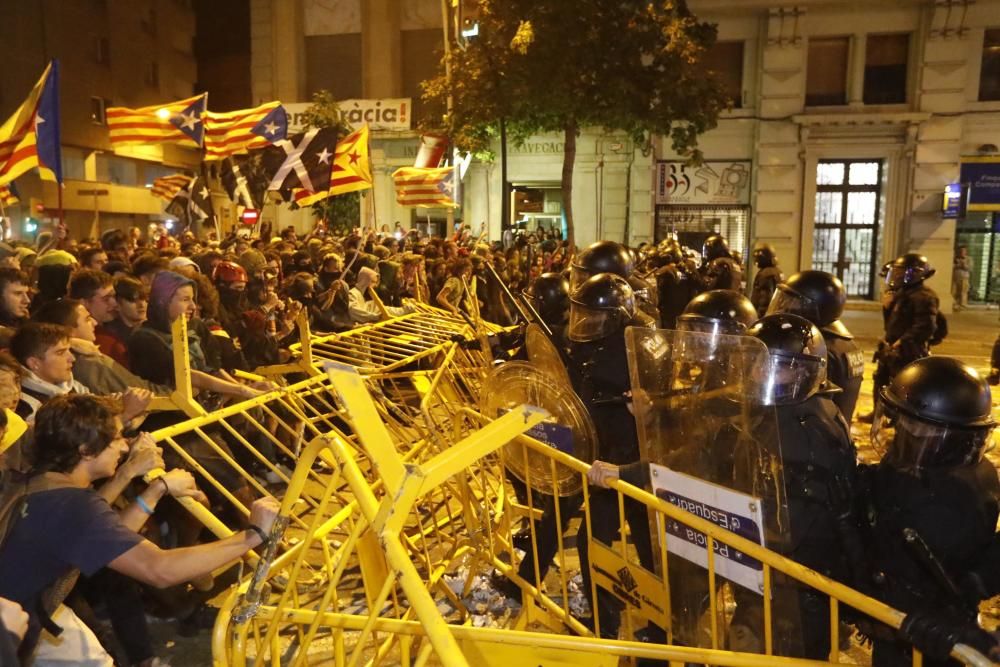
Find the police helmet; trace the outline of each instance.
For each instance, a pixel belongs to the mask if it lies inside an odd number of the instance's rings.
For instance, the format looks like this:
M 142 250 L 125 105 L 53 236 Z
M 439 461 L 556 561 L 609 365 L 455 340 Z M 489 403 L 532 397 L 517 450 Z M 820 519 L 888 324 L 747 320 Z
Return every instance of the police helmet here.
M 628 250 L 621 244 L 611 241 L 597 241 L 581 252 L 573 261 L 570 281 L 572 289 L 577 289 L 585 281 L 591 277 L 601 273 L 610 273 L 626 278 L 631 274 L 634 266 L 633 259 Z
M 991 412 L 992 404 L 989 386 L 976 370 L 954 358 L 932 355 L 915 361 L 896 374 L 891 383 L 881 390 L 872 427 L 872 441 L 876 448 L 884 452 L 883 462 L 894 467 L 914 471 L 930 468 L 941 468 L 979 463 L 995 424 Z
M 791 313 L 807 319 L 822 329 L 838 321 L 843 312 L 846 301 L 846 292 L 842 282 L 835 276 L 827 272 L 816 270 L 806 270 L 794 274 L 778 285 L 767 310 L 767 314 L 782 313 Z
M 934 275 L 935 271 L 931 266 L 927 258 L 919 253 L 907 253 L 895 259 L 889 266 L 885 280 L 889 289 L 894 290 L 912 286 L 920 283 Z
M 741 293 L 731 290 L 718 289 L 702 293 L 692 299 L 677 320 L 677 330 L 682 331 L 692 331 L 719 334 L 742 335 L 757 319 L 757 313 L 749 299 Z
M 775 265 L 776 258 L 776 254 L 772 245 L 765 242 L 758 241 L 755 245 L 752 252 L 753 257 L 758 268 L 770 267 Z
M 224 261 L 217 264 L 212 273 L 212 279 L 217 285 L 221 283 L 248 282 L 248 275 L 245 269 L 240 265 L 234 262 Z
M 544 322 L 550 326 L 557 326 L 565 324 L 569 308 L 569 281 L 560 273 L 547 272 L 541 275 L 524 291 L 523 296 L 530 301 Z
M 766 405 L 783 405 L 799 403 L 818 393 L 827 379 L 827 346 L 818 328 L 806 319 L 796 315 L 784 313 L 766 315 L 748 329 L 747 334 L 763 342 L 769 353 L 769 362 L 761 378 L 761 400 Z
M 658 254 L 663 265 L 674 263 L 675 264 L 681 262 L 684 258 L 684 252 L 682 247 L 676 239 L 667 239 L 660 243 L 657 250 Z
M 702 250 L 703 263 L 707 263 L 719 258 L 732 258 L 730 250 L 724 237 L 717 234 L 712 234 L 704 242 Z
M 570 318 L 568 330 L 568 339 L 578 342 L 584 342 L 602 339 L 624 329 L 636 314 L 635 296 L 629 283 L 623 277 L 610 273 L 600 273 L 588 279 L 570 295 Z

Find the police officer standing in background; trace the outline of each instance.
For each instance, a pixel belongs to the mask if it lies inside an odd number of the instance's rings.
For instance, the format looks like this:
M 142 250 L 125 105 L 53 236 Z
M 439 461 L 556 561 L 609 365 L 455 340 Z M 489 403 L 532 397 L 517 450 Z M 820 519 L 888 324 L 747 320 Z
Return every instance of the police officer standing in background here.
M 743 275 L 741 266 L 734 258 L 724 237 L 714 233 L 705 240 L 702 250 L 702 264 L 700 270 L 701 285 L 702 291 L 718 289 L 728 289 L 742 292 L 742 281 Z
M 927 356 L 938 329 L 939 300 L 935 292 L 925 285 L 925 281 L 936 273 L 925 257 L 916 253 L 907 253 L 893 261 L 889 266 L 885 281 L 890 294 L 885 312 L 885 335 L 874 356 L 878 365 L 873 377 L 873 396 L 877 402 L 881 396 L 881 389 L 886 386 L 899 371 L 913 361 Z M 871 422 L 872 413 L 859 417 L 860 421 Z
M 864 361 L 863 350 L 853 341 L 853 335 L 840 320 L 846 300 L 846 294 L 842 282 L 830 273 L 813 270 L 808 270 L 794 274 L 778 286 L 768 310 L 768 314 L 782 312 L 795 314 L 807 319 L 819 328 L 827 345 L 828 361 L 827 378 L 843 391 L 832 396 L 849 425 L 852 419 L 863 381 Z
M 995 649 L 995 639 L 979 629 L 976 620 L 980 601 L 1000 593 L 1000 579 L 997 575 L 998 537 L 995 531 L 1000 508 L 1000 483 L 994 465 L 982 457 L 994 424 L 989 386 L 973 369 L 952 358 L 937 356 L 920 359 L 902 369 L 882 391 L 872 427 L 872 443 L 885 452 L 879 464 L 862 469 L 863 512 L 871 555 L 875 596 L 908 615 L 899 634 L 874 631 L 873 666 L 911 665 L 911 643 L 925 652 L 924 666 L 932 667 L 955 664 L 946 658 L 956 642 L 967 644 L 986 654 Z
M 767 310 L 773 295 L 779 283 L 784 279 L 779 267 L 774 249 L 769 243 L 757 242 L 753 250 L 753 257 L 758 270 L 754 278 L 750 299 L 759 316 L 763 317 Z

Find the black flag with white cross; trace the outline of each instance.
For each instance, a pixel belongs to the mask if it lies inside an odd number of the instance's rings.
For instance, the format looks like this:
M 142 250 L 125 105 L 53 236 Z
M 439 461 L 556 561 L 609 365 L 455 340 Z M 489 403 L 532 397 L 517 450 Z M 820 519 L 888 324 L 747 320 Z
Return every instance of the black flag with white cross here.
M 267 189 L 271 191 L 300 188 L 314 193 L 329 187 L 337 136 L 337 131 L 333 128 L 315 128 L 276 142 L 263 150 L 263 162 L 266 172 L 271 178 Z
M 214 217 L 214 211 L 211 199 L 211 193 L 204 175 L 198 175 L 185 187 L 181 189 L 166 208 L 166 212 L 177 217 L 185 227 L 195 222 L 201 222 Z
M 246 208 L 255 209 L 261 208 L 263 196 L 259 199 L 254 198 L 246 175 L 241 164 L 244 160 L 239 160 L 234 156 L 224 158 L 219 169 L 220 180 L 229 197 L 233 202 Z

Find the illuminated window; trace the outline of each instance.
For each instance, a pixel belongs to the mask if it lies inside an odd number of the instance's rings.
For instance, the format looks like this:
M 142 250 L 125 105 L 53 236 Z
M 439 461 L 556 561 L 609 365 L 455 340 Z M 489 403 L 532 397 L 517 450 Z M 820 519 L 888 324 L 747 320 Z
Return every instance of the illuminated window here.
M 990 29 L 985 31 L 980 77 L 979 101 L 1000 101 L 1000 29 Z
M 906 102 L 907 92 L 907 79 L 909 40 L 909 34 L 890 34 L 888 35 L 868 35 L 866 44 L 863 100 L 865 104 L 898 104 Z
M 705 69 L 712 73 L 715 78 L 722 86 L 724 92 L 732 104 L 733 108 L 742 108 L 743 94 L 743 80 L 744 42 L 717 42 L 706 54 L 703 61 Z
M 805 106 L 819 106 L 846 105 L 846 100 L 849 42 L 849 37 L 832 37 L 826 38 L 810 39 L 808 45 L 806 95 Z

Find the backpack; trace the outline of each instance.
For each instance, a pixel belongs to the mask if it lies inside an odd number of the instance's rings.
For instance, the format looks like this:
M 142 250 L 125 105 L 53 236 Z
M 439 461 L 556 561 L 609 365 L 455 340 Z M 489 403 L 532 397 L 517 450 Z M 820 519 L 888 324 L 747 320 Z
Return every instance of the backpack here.
M 0 488 L 0 547 L 3 546 L 20 517 L 29 496 L 35 493 L 65 488 L 76 488 L 64 475 L 45 473 L 32 476 L 26 474 L 9 471 Z M 80 574 L 79 570 L 74 569 L 52 583 L 42 594 L 41 608 L 35 610 L 43 627 L 56 637 L 63 631 L 50 617 L 75 586 Z
M 934 335 L 929 341 L 929 345 L 934 346 L 939 344 L 948 336 L 948 321 L 945 315 L 938 310 L 936 317 L 936 327 Z

